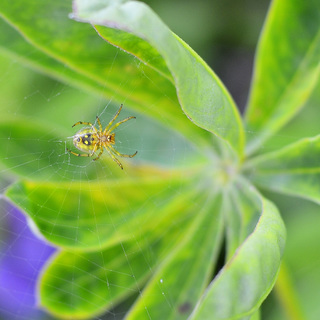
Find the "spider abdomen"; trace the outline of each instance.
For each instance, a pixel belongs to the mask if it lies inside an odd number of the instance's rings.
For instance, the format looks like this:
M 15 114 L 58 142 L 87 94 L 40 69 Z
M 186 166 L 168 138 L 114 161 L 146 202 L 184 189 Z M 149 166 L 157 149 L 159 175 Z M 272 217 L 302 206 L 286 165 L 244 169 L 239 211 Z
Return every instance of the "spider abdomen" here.
M 96 133 L 90 128 L 84 128 L 76 133 L 73 138 L 73 143 L 74 145 L 77 149 L 87 153 L 93 153 L 96 149 L 96 145 L 98 142 L 98 138 Z
M 88 146 L 90 146 L 91 145 L 93 141 L 92 142 L 93 137 L 92 134 L 84 134 L 86 135 L 82 135 L 82 143 L 83 143 Z

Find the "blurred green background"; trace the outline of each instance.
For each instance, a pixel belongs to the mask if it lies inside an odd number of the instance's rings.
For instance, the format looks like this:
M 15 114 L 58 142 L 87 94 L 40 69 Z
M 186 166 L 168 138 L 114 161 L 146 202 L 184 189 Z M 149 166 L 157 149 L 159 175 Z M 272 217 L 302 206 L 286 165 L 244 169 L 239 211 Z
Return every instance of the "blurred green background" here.
M 239 107 L 243 111 L 247 100 L 254 61 L 254 52 L 270 1 L 238 0 L 201 0 L 197 1 L 185 0 L 170 1 L 166 0 L 159 1 L 151 0 L 149 4 L 170 27 L 176 33 L 204 58 L 226 85 Z M 100 97 L 92 96 L 36 72 L 20 64 L 20 59 L 9 55 L 0 48 L 0 113 L 14 118 L 22 114 L 33 120 L 38 120 L 44 125 L 49 125 L 46 121 L 55 122 L 56 130 L 63 136 L 67 136 L 71 126 L 70 119 L 89 121 L 94 118 L 98 110 L 102 111 L 108 102 Z M 320 319 L 320 275 L 318 271 L 320 266 L 319 233 L 320 218 L 318 206 L 309 202 L 268 193 L 270 199 L 274 201 L 280 209 L 288 230 L 287 246 L 284 259 L 306 319 Z M 169 133 L 166 139 L 158 140 L 157 148 L 149 149 L 147 138 L 153 141 L 159 137 L 157 134 L 161 128 L 154 124 L 141 119 L 144 124 L 150 123 L 137 135 L 133 132 L 124 137 L 129 145 L 133 139 L 140 142 L 145 154 L 143 158 L 161 163 L 168 161 L 185 161 L 189 147 L 181 138 Z M 319 133 L 317 108 L 320 104 L 320 82 L 305 107 L 294 120 L 264 145 L 264 152 L 275 150 L 302 137 L 314 136 Z M 274 290 L 262 306 L 262 320 L 295 319 L 285 313 Z M 1 247 L 7 245 L 10 240 L 10 226 L 5 224 L 7 218 L 6 207 L 2 203 L 0 220 L 2 224 L 0 231 Z M 3 171 L 1 182 L 3 187 L 10 182 L 11 177 Z M 27 319 L 26 315 L 18 314 L 11 319 Z M 63 117 L 56 112 L 57 107 L 66 111 Z M 117 106 L 113 105 L 107 112 L 110 117 Z M 44 315 L 40 314 L 38 319 L 48 319 Z M 175 149 L 175 158 L 171 153 Z M 168 142 L 162 145 L 163 141 Z

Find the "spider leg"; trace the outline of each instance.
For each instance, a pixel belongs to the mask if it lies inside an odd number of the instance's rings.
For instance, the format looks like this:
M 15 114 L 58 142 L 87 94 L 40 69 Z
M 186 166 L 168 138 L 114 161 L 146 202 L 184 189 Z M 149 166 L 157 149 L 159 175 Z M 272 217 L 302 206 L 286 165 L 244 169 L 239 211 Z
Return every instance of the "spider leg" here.
M 106 148 L 108 148 L 115 154 L 120 157 L 131 158 L 132 158 L 136 155 L 138 151 L 137 151 L 133 154 L 131 155 L 123 154 L 117 151 L 114 147 L 109 144 Z
M 76 153 L 71 150 L 67 148 L 66 149 L 67 151 L 72 154 L 79 157 L 90 157 L 94 154 L 93 153 L 89 153 L 89 154 L 86 153 L 82 154 Z
M 106 147 L 106 149 L 111 158 L 117 163 L 122 170 L 123 170 L 123 167 L 120 161 L 116 158 L 112 152 L 108 149 L 110 147 Z
M 97 157 L 92 160 L 94 161 L 98 160 L 101 156 L 103 152 L 103 146 L 102 148 L 101 146 L 100 151 Z
M 102 130 L 102 125 L 100 120 L 98 116 L 96 116 L 97 121 L 99 126 L 99 131 L 102 132 L 103 128 Z
M 104 131 L 107 132 L 110 127 L 111 127 L 113 123 L 119 115 L 123 106 L 122 103 L 119 108 L 119 109 L 115 115 L 111 120 L 107 126 Z
M 109 132 L 112 132 L 114 130 L 120 125 L 125 122 L 126 122 L 131 119 L 135 119 L 137 117 L 133 116 L 129 116 L 131 117 L 128 117 L 123 120 L 122 120 L 114 125 L 109 129 Z
M 94 128 L 93 124 L 89 122 L 86 122 L 80 121 L 76 123 L 71 127 L 75 127 L 75 126 L 80 124 L 83 125 L 81 124 L 92 126 L 90 127 Z

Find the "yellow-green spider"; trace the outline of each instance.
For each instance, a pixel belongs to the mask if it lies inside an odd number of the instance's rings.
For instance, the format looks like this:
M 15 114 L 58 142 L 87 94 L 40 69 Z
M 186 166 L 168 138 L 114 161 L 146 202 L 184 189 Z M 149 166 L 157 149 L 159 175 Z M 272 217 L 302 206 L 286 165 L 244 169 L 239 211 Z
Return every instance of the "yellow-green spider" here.
M 122 165 L 116 156 L 130 158 L 134 157 L 137 153 L 137 150 L 133 155 L 122 154 L 117 151 L 113 146 L 115 143 L 115 134 L 113 132 L 118 126 L 127 121 L 136 117 L 131 116 L 124 119 L 113 125 L 114 122 L 119 115 L 123 106 L 122 103 L 119 109 L 115 115 L 103 131 L 102 125 L 98 116 L 96 117 L 99 127 L 99 131 L 91 122 L 84 122 L 80 121 L 76 123 L 71 127 L 73 127 L 80 124 L 85 125 L 89 125 L 91 128 L 84 128 L 78 131 L 73 137 L 73 144 L 77 149 L 86 153 L 82 154 L 76 153 L 67 148 L 67 151 L 76 156 L 80 157 L 92 157 L 96 151 L 100 150 L 100 151 L 97 157 L 93 159 L 95 161 L 99 159 L 104 152 L 104 148 L 115 162 L 123 169 Z

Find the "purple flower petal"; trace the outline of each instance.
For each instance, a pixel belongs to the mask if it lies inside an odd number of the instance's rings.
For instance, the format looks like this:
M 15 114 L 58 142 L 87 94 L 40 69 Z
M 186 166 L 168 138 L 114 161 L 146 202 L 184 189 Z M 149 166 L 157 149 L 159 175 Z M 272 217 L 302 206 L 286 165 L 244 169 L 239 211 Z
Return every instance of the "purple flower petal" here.
M 1 242 L 0 265 L 0 318 L 9 319 L 48 319 L 44 312 L 38 309 L 36 303 L 36 283 L 42 267 L 55 250 L 55 249 L 45 242 L 34 235 L 28 226 L 26 217 L 15 207 L 7 205 L 5 218 L 1 220 L 2 231 L 5 235 Z

